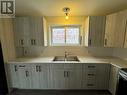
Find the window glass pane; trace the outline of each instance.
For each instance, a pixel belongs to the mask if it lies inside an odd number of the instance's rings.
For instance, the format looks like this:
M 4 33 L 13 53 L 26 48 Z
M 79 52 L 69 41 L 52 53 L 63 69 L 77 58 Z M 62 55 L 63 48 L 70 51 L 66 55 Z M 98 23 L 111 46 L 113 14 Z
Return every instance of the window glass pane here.
M 67 28 L 66 31 L 66 43 L 69 44 L 79 44 L 79 28 L 75 28 L 71 27 L 73 28 Z
M 52 31 L 52 43 L 55 44 L 64 44 L 65 42 L 65 29 L 63 28 L 53 28 Z

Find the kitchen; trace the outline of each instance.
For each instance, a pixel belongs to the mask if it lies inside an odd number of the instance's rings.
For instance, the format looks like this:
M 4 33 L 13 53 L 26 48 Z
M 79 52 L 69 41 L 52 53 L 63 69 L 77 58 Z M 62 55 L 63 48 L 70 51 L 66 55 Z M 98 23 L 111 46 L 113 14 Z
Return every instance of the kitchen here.
M 3 55 L 1 68 L 4 68 L 2 72 L 5 72 L 6 78 L 4 77 L 2 80 L 6 79 L 7 81 L 1 83 L 6 83 L 6 91 L 2 92 L 0 87 L 0 93 L 4 93 L 3 95 L 9 94 L 12 95 L 26 95 L 55 94 L 69 94 L 104 95 L 126 95 L 127 81 L 125 81 L 124 78 L 127 80 L 127 75 L 126 71 L 127 65 L 127 27 L 127 1 L 121 0 L 116 1 L 112 0 L 105 0 L 101 1 L 97 0 L 93 1 L 87 0 L 67 0 L 63 1 L 57 0 L 40 0 L 36 1 L 32 0 L 15 0 L 15 17 L 6 18 L 2 17 L 0 19 L 0 41 L 2 50 L 1 54 Z

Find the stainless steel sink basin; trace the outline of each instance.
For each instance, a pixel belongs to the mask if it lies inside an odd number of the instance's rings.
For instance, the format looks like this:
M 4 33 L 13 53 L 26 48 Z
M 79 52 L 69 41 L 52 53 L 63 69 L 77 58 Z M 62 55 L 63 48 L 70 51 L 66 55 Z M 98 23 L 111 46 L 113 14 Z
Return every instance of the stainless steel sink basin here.
M 67 56 L 69 57 L 61 56 L 55 56 L 53 60 L 54 61 L 79 61 L 78 57 L 76 56 Z

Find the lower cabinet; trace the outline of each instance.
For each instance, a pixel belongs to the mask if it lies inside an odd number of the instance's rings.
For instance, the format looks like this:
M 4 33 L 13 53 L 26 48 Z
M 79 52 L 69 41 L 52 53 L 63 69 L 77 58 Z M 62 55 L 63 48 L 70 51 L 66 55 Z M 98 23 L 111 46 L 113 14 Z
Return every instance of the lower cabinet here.
M 38 64 L 40 63 L 29 63 L 23 64 L 17 63 L 19 64 L 14 64 L 10 63 L 8 66 L 9 73 L 10 77 L 10 83 L 12 88 L 27 89 L 91 89 L 104 90 L 108 89 L 109 79 L 109 75 L 111 78 L 110 69 L 110 64 L 88 63 L 81 64 L 77 63 L 78 64 L 70 63 L 49 63 L 45 64 L 47 63 Z
M 31 78 L 32 82 L 32 88 L 35 89 L 48 89 L 49 85 L 48 87 L 49 83 L 49 64 L 32 64 L 31 66 L 32 76 L 32 80 Z
M 29 65 L 30 64 L 19 64 L 18 66 L 18 70 L 19 84 L 19 88 L 22 89 L 32 89 L 32 79 L 31 81 L 32 77 L 31 68 Z
M 17 88 L 19 87 L 19 81 L 18 72 L 18 68 L 17 64 L 9 64 L 7 65 L 8 69 L 8 73 L 10 80 L 9 78 L 10 82 L 9 80 L 10 87 Z
M 83 75 L 82 84 L 83 89 L 99 89 L 102 90 L 100 89 L 104 90 L 108 89 L 109 79 L 110 65 L 108 64 L 98 64 L 100 63 L 96 64 L 90 63 L 92 64 L 83 64 L 83 70 L 82 77 Z
M 79 64 L 78 66 L 75 64 L 71 64 L 71 63 L 69 64 L 58 64 L 60 65 L 56 64 L 52 64 L 51 67 L 51 88 L 54 89 L 81 89 L 82 72 L 82 64 Z
M 117 67 L 112 65 L 111 68 L 110 76 L 109 85 L 109 91 L 110 91 L 112 95 L 115 95 L 116 93 L 117 81 L 118 77 L 118 73 L 120 69 L 120 68 Z

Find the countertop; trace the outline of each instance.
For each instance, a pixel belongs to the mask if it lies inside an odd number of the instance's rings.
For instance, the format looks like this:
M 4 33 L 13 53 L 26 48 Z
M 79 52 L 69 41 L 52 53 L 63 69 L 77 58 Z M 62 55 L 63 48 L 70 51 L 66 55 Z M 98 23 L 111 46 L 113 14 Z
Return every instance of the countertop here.
M 80 61 L 79 62 L 73 61 L 53 61 L 53 58 L 55 57 L 40 57 L 26 58 L 18 58 L 14 60 L 11 60 L 7 62 L 9 64 L 18 63 L 16 64 L 21 63 L 97 63 L 104 64 L 102 63 L 111 64 L 118 67 L 119 68 L 127 68 L 127 61 L 126 60 L 118 59 L 120 58 L 108 57 L 91 57 L 77 56 Z

